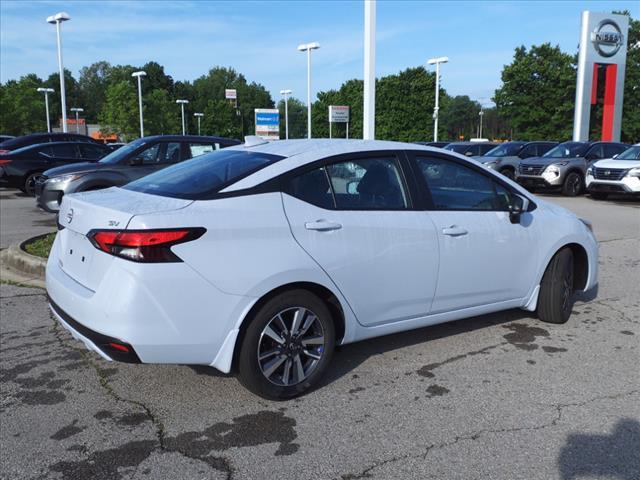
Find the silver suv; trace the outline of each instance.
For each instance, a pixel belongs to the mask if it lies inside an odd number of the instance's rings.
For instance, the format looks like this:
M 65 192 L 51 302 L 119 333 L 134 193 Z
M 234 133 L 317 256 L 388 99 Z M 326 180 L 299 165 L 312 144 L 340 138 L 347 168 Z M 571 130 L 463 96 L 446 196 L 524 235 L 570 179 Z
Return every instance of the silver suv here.
M 571 141 L 562 143 L 553 148 L 541 157 L 522 160 L 516 172 L 516 181 L 532 192 L 537 189 L 552 190 L 561 190 L 565 196 L 578 196 L 584 191 L 585 181 L 585 176 L 587 169 L 594 161 L 605 158 L 610 158 L 620 153 L 629 147 L 628 145 L 614 142 L 575 142 Z
M 521 160 L 534 157 L 539 157 L 543 155 L 552 148 L 558 144 L 558 142 L 537 141 L 533 142 L 517 141 L 510 141 L 499 145 L 494 148 L 481 157 L 473 157 L 489 168 L 495 170 L 507 177 L 511 179 L 515 178 L 517 168 Z

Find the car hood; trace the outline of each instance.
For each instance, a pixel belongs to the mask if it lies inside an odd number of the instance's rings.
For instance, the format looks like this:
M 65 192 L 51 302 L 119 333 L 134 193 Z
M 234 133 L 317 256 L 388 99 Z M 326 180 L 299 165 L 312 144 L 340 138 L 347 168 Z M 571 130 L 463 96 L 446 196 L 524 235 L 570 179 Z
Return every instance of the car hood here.
M 58 167 L 53 168 L 48 170 L 44 172 L 44 176 L 51 177 L 69 174 L 73 174 L 84 173 L 104 168 L 107 165 L 96 162 L 82 162 L 80 163 L 75 163 Z
M 554 157 L 530 157 L 532 158 L 525 159 L 521 161 L 522 164 L 533 165 L 548 165 L 561 162 L 569 161 L 584 160 L 582 157 L 558 158 Z
M 503 161 L 505 160 L 517 158 L 516 156 L 474 156 L 473 158 L 478 160 L 479 161 L 484 164 L 496 161 Z
M 625 169 L 640 168 L 640 160 L 629 160 L 607 159 L 596 161 L 593 166 L 597 168 Z

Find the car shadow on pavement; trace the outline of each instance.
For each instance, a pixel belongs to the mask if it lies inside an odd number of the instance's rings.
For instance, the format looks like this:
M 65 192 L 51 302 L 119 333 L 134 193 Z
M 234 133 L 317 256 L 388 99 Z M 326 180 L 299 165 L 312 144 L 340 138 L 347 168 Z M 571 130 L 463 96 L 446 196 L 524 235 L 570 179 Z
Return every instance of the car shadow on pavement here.
M 611 435 L 585 434 L 578 433 L 569 435 L 566 443 L 560 453 L 558 461 L 562 480 L 571 480 L 584 477 L 584 476 L 625 480 L 638 480 L 640 473 L 640 424 L 636 419 L 624 418 L 617 423 Z
M 346 375 L 368 359 L 373 356 L 423 343 L 470 332 L 492 326 L 504 324 L 515 321 L 535 318 L 535 314 L 519 309 L 509 310 L 431 326 L 399 333 L 366 340 L 338 347 L 334 355 L 331 367 L 326 373 L 322 381 L 318 384 L 317 388 L 321 388 Z M 495 340 L 498 342 L 504 339 L 501 337 Z

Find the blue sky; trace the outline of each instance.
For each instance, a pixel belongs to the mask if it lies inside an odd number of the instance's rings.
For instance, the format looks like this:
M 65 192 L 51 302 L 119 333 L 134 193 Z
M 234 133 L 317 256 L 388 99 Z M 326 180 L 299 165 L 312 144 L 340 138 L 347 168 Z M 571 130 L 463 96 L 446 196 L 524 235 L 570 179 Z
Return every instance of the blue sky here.
M 57 70 L 55 28 L 44 21 L 47 16 L 60 11 L 67 11 L 73 19 L 63 24 L 64 64 L 77 76 L 80 68 L 99 60 L 106 60 L 113 64 L 141 65 L 151 60 L 161 63 L 175 80 L 192 80 L 204 74 L 214 65 L 230 66 L 246 75 L 247 79 L 265 85 L 277 100 L 280 89 L 291 88 L 297 98 L 306 98 L 306 57 L 295 49 L 299 43 L 318 41 L 322 47 L 312 54 L 312 92 L 339 87 L 344 80 L 363 77 L 363 1 L 214 2 L 204 1 L 29 1 L 1 0 L 0 5 L 0 82 L 33 72 L 43 77 Z M 394 73 L 406 68 L 423 65 L 429 57 L 448 55 L 451 61 L 441 69 L 443 85 L 451 95 L 465 94 L 486 104 L 499 84 L 502 65 L 510 62 L 515 46 L 552 42 L 570 54 L 577 50 L 581 11 L 629 10 L 635 18 L 640 18 L 640 3 L 632 1 L 505 1 L 497 2 L 377 1 L 377 76 Z

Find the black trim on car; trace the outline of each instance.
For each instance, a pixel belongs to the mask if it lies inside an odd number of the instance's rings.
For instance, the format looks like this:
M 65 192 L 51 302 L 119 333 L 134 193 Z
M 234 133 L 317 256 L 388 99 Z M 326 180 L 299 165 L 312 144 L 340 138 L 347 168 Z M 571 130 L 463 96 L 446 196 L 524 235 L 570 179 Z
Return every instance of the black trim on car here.
M 106 355 L 115 361 L 127 363 L 142 363 L 136 352 L 131 345 L 116 338 L 101 334 L 92 330 L 78 322 L 63 310 L 47 295 L 51 307 L 57 315 L 61 317 L 67 324 L 80 334 L 90 340 Z M 110 344 L 117 344 L 127 349 L 127 352 L 111 347 Z

